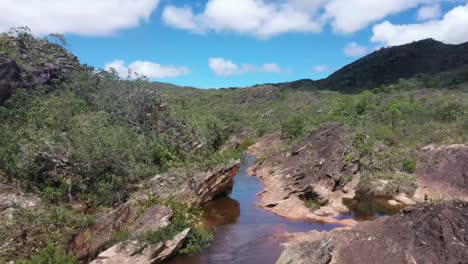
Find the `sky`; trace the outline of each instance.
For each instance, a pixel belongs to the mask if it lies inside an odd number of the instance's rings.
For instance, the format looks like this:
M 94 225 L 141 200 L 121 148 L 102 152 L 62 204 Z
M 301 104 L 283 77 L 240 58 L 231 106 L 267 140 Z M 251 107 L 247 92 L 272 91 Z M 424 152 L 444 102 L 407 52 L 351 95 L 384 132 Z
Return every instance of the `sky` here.
M 102 69 L 115 69 L 122 78 L 134 78 L 138 75 L 146 75 L 150 80 L 204 88 L 234 87 L 290 81 L 307 78 L 312 79 L 321 79 L 351 62 L 379 48 L 407 43 L 426 38 L 433 38 L 449 44 L 458 44 L 468 41 L 468 0 L 192 0 L 0 0 L 0 8 L 5 16 L 0 16 L 0 31 L 4 32 L 13 27 L 29 26 L 35 36 L 44 37 L 51 33 L 61 33 L 67 37 L 69 50 L 79 57 L 81 62 Z

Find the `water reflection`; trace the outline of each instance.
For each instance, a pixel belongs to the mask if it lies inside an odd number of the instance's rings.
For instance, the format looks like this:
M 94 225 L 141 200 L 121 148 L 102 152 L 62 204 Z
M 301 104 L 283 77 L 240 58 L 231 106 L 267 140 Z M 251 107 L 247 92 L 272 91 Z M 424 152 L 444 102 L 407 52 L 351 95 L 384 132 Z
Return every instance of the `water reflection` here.
M 289 232 L 301 232 L 313 230 L 332 230 L 337 225 L 323 225 L 318 223 L 297 221 L 292 221 L 275 215 L 256 206 L 258 193 L 264 188 L 258 178 L 247 175 L 247 168 L 255 163 L 254 158 L 247 156 L 240 169 L 239 173 L 235 178 L 233 192 L 227 197 L 218 198 L 204 206 L 205 215 L 204 224 L 214 229 L 214 240 L 211 247 L 205 250 L 198 256 L 178 256 L 168 262 L 172 264 L 209 264 L 270 263 L 275 263 L 282 251 L 281 243 L 286 242 L 285 234 Z
M 365 221 L 374 220 L 380 217 L 387 215 L 392 215 L 397 213 L 406 206 L 402 205 L 391 205 L 388 203 L 388 199 L 382 198 L 374 198 L 358 197 L 354 199 L 344 199 L 344 204 L 350 209 L 349 216 L 358 221 Z

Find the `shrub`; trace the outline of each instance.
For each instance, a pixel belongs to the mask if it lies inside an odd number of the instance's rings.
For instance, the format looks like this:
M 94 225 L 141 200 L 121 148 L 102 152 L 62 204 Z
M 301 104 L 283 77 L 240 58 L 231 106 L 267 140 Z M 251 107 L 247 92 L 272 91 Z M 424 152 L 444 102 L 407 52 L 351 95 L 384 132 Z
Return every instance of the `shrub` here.
M 18 264 L 74 264 L 78 263 L 76 259 L 73 256 L 67 255 L 63 249 L 56 246 L 50 244 L 45 248 L 40 251 L 37 255 L 33 257 L 29 260 L 21 261 L 18 262 Z
M 303 119 L 299 116 L 292 116 L 283 121 L 281 124 L 282 133 L 288 137 L 293 138 L 298 136 L 302 134 L 304 127 L 304 123 Z
M 438 108 L 434 110 L 434 116 L 439 120 L 445 122 L 449 122 L 456 121 L 459 117 L 463 115 L 463 110 L 462 106 L 456 103 L 451 102 Z
M 416 169 L 416 161 L 412 160 L 404 160 L 402 164 L 402 170 L 408 173 L 414 173 Z

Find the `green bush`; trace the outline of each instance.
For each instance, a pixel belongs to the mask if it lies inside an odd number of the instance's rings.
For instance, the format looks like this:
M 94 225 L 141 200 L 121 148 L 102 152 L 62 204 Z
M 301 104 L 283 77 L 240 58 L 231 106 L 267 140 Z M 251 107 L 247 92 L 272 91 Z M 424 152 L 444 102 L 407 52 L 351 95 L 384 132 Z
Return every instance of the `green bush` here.
M 48 245 L 48 246 L 40 251 L 37 255 L 33 257 L 29 260 L 21 261 L 18 262 L 18 264 L 77 264 L 78 262 L 73 256 L 67 255 L 63 249 L 53 245 Z
M 445 105 L 439 107 L 434 110 L 434 116 L 439 120 L 445 122 L 451 122 L 455 121 L 460 117 L 463 115 L 463 109 L 461 105 L 456 103 L 451 102 Z
M 416 169 L 416 161 L 412 160 L 405 160 L 404 162 L 403 160 L 402 167 L 403 171 L 407 172 L 408 173 L 414 173 Z
M 303 119 L 299 116 L 293 116 L 288 118 L 281 123 L 281 129 L 283 134 L 287 136 L 292 138 L 297 137 L 302 134 L 304 127 L 304 123 Z

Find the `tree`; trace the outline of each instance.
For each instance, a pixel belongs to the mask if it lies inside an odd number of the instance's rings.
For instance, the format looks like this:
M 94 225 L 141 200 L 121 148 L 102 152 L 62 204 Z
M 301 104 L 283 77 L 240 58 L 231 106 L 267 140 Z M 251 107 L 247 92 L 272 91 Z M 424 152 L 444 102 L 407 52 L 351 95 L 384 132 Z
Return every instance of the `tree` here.
M 57 33 L 53 33 L 48 35 L 48 39 L 49 41 L 54 43 L 58 45 L 65 46 L 69 45 L 64 35 L 62 34 Z

